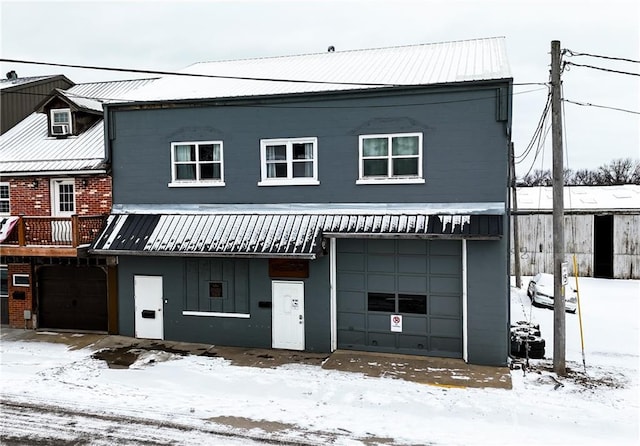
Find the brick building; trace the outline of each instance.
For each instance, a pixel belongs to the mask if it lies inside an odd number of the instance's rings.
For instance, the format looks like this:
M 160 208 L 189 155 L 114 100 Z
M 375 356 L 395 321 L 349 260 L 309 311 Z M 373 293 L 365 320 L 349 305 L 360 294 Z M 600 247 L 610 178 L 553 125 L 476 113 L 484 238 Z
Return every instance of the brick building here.
M 117 333 L 117 308 L 115 296 L 115 265 L 109 263 L 105 257 L 87 255 L 87 248 L 103 225 L 112 203 L 112 184 L 104 148 L 103 103 L 119 99 L 120 95 L 146 84 L 151 80 L 137 80 L 80 84 L 66 90 L 56 89 L 39 104 L 34 112 L 0 137 L 0 271 L 2 275 L 2 323 L 14 327 L 86 330 Z

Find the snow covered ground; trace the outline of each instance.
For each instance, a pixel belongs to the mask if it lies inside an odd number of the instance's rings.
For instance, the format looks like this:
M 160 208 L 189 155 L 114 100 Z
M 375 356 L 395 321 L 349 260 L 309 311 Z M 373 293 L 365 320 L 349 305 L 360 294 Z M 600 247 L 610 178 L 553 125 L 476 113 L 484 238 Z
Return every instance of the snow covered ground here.
M 567 378 L 556 377 L 551 371 L 551 360 L 531 360 L 528 370 L 512 370 L 513 390 L 434 387 L 395 379 L 366 377 L 361 374 L 326 370 L 316 366 L 293 364 L 270 369 L 233 366 L 221 357 L 179 356 L 164 352 L 150 352 L 128 369 L 109 369 L 104 361 L 91 358 L 92 349 L 67 350 L 65 345 L 42 342 L 1 341 L 0 352 L 1 431 L 4 444 L 174 444 L 235 445 L 277 440 L 290 444 L 334 444 L 338 445 L 407 444 L 465 445 L 480 444 L 639 444 L 639 358 L 640 282 L 584 278 L 580 282 L 587 372 L 583 370 L 578 315 L 567 314 Z M 531 307 L 524 291 L 512 287 L 511 304 L 512 321 L 529 320 L 539 324 L 547 345 L 547 359 L 552 357 L 553 311 Z M 523 278 L 523 289 L 529 281 Z

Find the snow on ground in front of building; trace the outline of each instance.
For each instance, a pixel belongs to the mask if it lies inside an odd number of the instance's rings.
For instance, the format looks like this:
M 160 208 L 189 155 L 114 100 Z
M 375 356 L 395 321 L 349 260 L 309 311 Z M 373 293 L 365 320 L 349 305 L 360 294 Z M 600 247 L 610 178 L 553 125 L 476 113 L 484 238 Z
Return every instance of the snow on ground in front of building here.
M 64 345 L 41 342 L 3 341 L 1 347 L 0 390 L 3 400 L 53 405 L 126 417 L 142 417 L 194 426 L 211 425 L 216 417 L 235 417 L 294 425 L 298 431 L 336 433 L 335 444 L 356 445 L 374 437 L 393 440 L 397 444 L 581 444 L 637 444 L 639 440 L 639 318 L 640 282 L 584 278 L 580 281 L 587 375 L 583 372 L 578 315 L 567 314 L 567 364 L 572 373 L 572 378 L 557 378 L 549 371 L 551 360 L 530 360 L 531 370 L 512 370 L 513 390 L 436 387 L 388 378 L 371 378 L 360 374 L 327 370 L 315 366 L 292 364 L 273 369 L 232 366 L 225 359 L 196 356 L 178 356 L 160 352 L 143 355 L 130 369 L 109 369 L 104 361 L 91 358 L 91 349 L 69 351 Z M 525 277 L 522 291 L 512 287 L 511 304 L 512 321 L 530 319 L 541 326 L 542 336 L 547 342 L 546 357 L 551 359 L 553 346 L 553 313 L 550 309 L 532 308 L 524 290 L 529 281 Z M 189 444 L 191 438 L 186 430 L 181 444 Z M 298 433 L 283 431 L 281 435 L 297 438 Z M 45 424 L 42 431 L 54 428 Z

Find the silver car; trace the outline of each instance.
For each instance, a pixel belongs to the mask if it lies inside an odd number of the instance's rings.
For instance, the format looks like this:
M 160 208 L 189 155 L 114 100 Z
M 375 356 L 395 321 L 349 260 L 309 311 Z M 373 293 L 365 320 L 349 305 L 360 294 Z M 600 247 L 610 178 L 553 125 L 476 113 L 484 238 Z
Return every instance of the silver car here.
M 527 294 L 530 298 L 534 306 L 554 307 L 554 277 L 552 274 L 544 273 L 539 273 L 530 280 L 527 290 Z M 577 308 L 577 291 L 569 284 L 565 286 L 565 310 L 571 313 L 575 313 Z

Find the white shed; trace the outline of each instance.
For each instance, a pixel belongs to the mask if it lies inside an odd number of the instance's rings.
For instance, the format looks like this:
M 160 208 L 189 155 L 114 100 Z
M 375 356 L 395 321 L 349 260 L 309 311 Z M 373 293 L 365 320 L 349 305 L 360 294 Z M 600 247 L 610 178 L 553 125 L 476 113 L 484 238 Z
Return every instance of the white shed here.
M 640 279 L 640 185 L 623 185 L 619 186 L 567 186 L 564 190 L 564 209 L 565 252 L 573 275 L 572 256 L 576 255 L 579 276 L 625 279 Z M 521 267 L 521 275 L 533 275 L 539 272 L 553 273 L 552 192 L 552 187 L 519 187 L 516 192 L 517 200 L 517 208 L 512 206 L 511 225 L 511 251 L 514 252 L 513 219 L 518 218 Z M 514 256 L 511 254 L 511 273 L 514 274 Z

